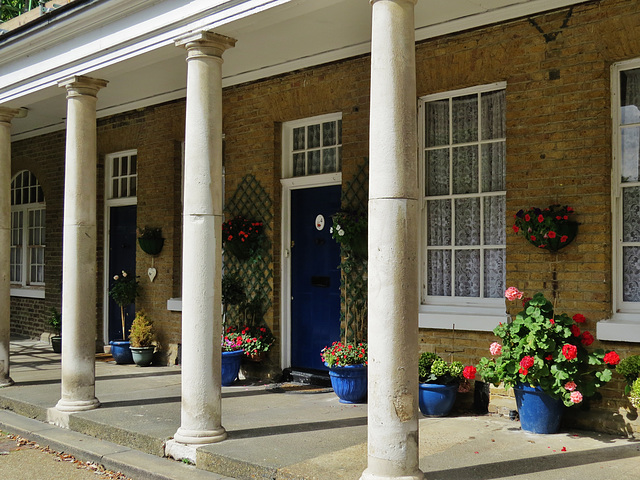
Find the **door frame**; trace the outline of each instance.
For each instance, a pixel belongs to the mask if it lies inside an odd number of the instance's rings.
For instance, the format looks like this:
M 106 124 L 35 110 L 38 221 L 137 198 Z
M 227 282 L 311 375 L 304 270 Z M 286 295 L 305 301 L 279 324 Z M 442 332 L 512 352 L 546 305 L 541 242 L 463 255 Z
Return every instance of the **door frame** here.
M 104 200 L 103 251 L 103 344 L 109 345 L 109 299 L 108 292 L 110 283 L 109 272 L 110 252 L 109 248 L 110 234 L 111 207 L 137 206 L 137 197 L 130 197 L 110 199 L 108 197 L 110 191 L 109 184 L 111 180 L 111 158 L 118 156 L 137 154 L 137 149 L 128 150 L 116 152 L 105 155 L 105 177 Z
M 281 291 L 280 300 L 281 310 L 280 314 L 281 368 L 287 368 L 291 366 L 291 258 L 290 254 L 291 234 L 290 226 L 291 218 L 291 190 L 315 188 L 327 186 L 342 185 L 342 172 L 333 173 L 281 179 L 282 191 L 281 236 L 281 249 L 280 253 L 281 263 Z

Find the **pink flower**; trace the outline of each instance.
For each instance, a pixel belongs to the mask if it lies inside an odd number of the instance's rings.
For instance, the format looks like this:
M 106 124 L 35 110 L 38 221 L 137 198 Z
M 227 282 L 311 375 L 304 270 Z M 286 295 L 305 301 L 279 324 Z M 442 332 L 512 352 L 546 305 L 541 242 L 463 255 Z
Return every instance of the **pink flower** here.
M 584 315 L 580 314 L 577 314 L 573 316 L 573 320 L 577 323 L 584 323 L 585 321 L 586 320 Z
M 582 394 L 578 391 L 572 391 L 570 397 L 571 401 L 576 404 L 582 402 L 583 398 Z
M 490 346 L 490 354 L 496 356 L 501 355 L 502 347 L 502 345 L 496 342 L 493 342 Z
M 577 386 L 575 382 L 571 381 L 568 381 L 564 386 L 565 389 L 572 392 L 576 389 Z
M 516 287 L 509 287 L 505 292 L 505 297 L 510 301 L 512 301 L 516 299 L 521 299 L 523 295 L 523 293 L 519 291 Z
M 572 360 L 576 358 L 577 356 L 577 347 L 574 345 L 569 344 L 565 344 L 562 348 L 562 352 L 566 359 L 568 360 Z
M 473 366 L 468 366 L 463 369 L 463 374 L 464 378 L 471 380 L 471 379 L 475 379 L 476 372 L 476 368 Z

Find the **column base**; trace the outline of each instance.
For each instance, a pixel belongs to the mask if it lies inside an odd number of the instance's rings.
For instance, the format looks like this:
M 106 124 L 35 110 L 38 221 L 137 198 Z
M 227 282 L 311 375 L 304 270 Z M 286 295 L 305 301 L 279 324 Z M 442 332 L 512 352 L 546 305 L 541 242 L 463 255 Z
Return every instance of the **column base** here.
M 95 398 L 91 400 L 76 401 L 60 399 L 55 407 L 58 411 L 71 413 L 90 410 L 98 408 L 100 405 L 99 399 Z
M 227 438 L 227 433 L 223 426 L 216 430 L 190 430 L 180 427 L 174 436 L 175 441 L 186 445 L 194 444 L 198 445 L 221 442 Z
M 360 480 L 424 480 L 425 478 L 424 473 L 418 470 L 418 472 L 412 475 L 404 476 L 400 476 L 378 475 L 368 470 L 370 469 L 366 469 L 360 478 Z
M 13 386 L 15 382 L 9 377 L 5 377 L 7 378 L 0 378 L 0 388 L 4 387 Z

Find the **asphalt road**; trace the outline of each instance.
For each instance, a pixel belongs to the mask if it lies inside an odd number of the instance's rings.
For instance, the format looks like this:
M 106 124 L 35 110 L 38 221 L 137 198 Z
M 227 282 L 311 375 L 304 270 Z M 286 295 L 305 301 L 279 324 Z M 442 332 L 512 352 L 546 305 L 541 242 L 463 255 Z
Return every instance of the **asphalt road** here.
M 25 439 L 0 432 L 0 479 L 5 480 L 134 480 L 116 472 L 105 471 L 100 465 L 88 464 L 77 460 L 69 455 L 53 451 L 44 446 L 38 445 Z

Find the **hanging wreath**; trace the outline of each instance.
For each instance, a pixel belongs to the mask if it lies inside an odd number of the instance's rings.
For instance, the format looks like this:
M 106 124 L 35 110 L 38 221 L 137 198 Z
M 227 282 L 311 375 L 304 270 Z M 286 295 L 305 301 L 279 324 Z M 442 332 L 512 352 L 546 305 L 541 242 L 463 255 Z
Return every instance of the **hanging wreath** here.
M 543 209 L 532 207 L 527 210 L 520 210 L 514 215 L 515 221 L 513 229 L 516 234 L 521 234 L 532 244 L 537 247 L 555 252 L 567 246 L 573 241 L 577 234 L 579 224 L 571 218 L 575 212 L 573 208 L 568 206 L 563 206 L 555 204 Z

